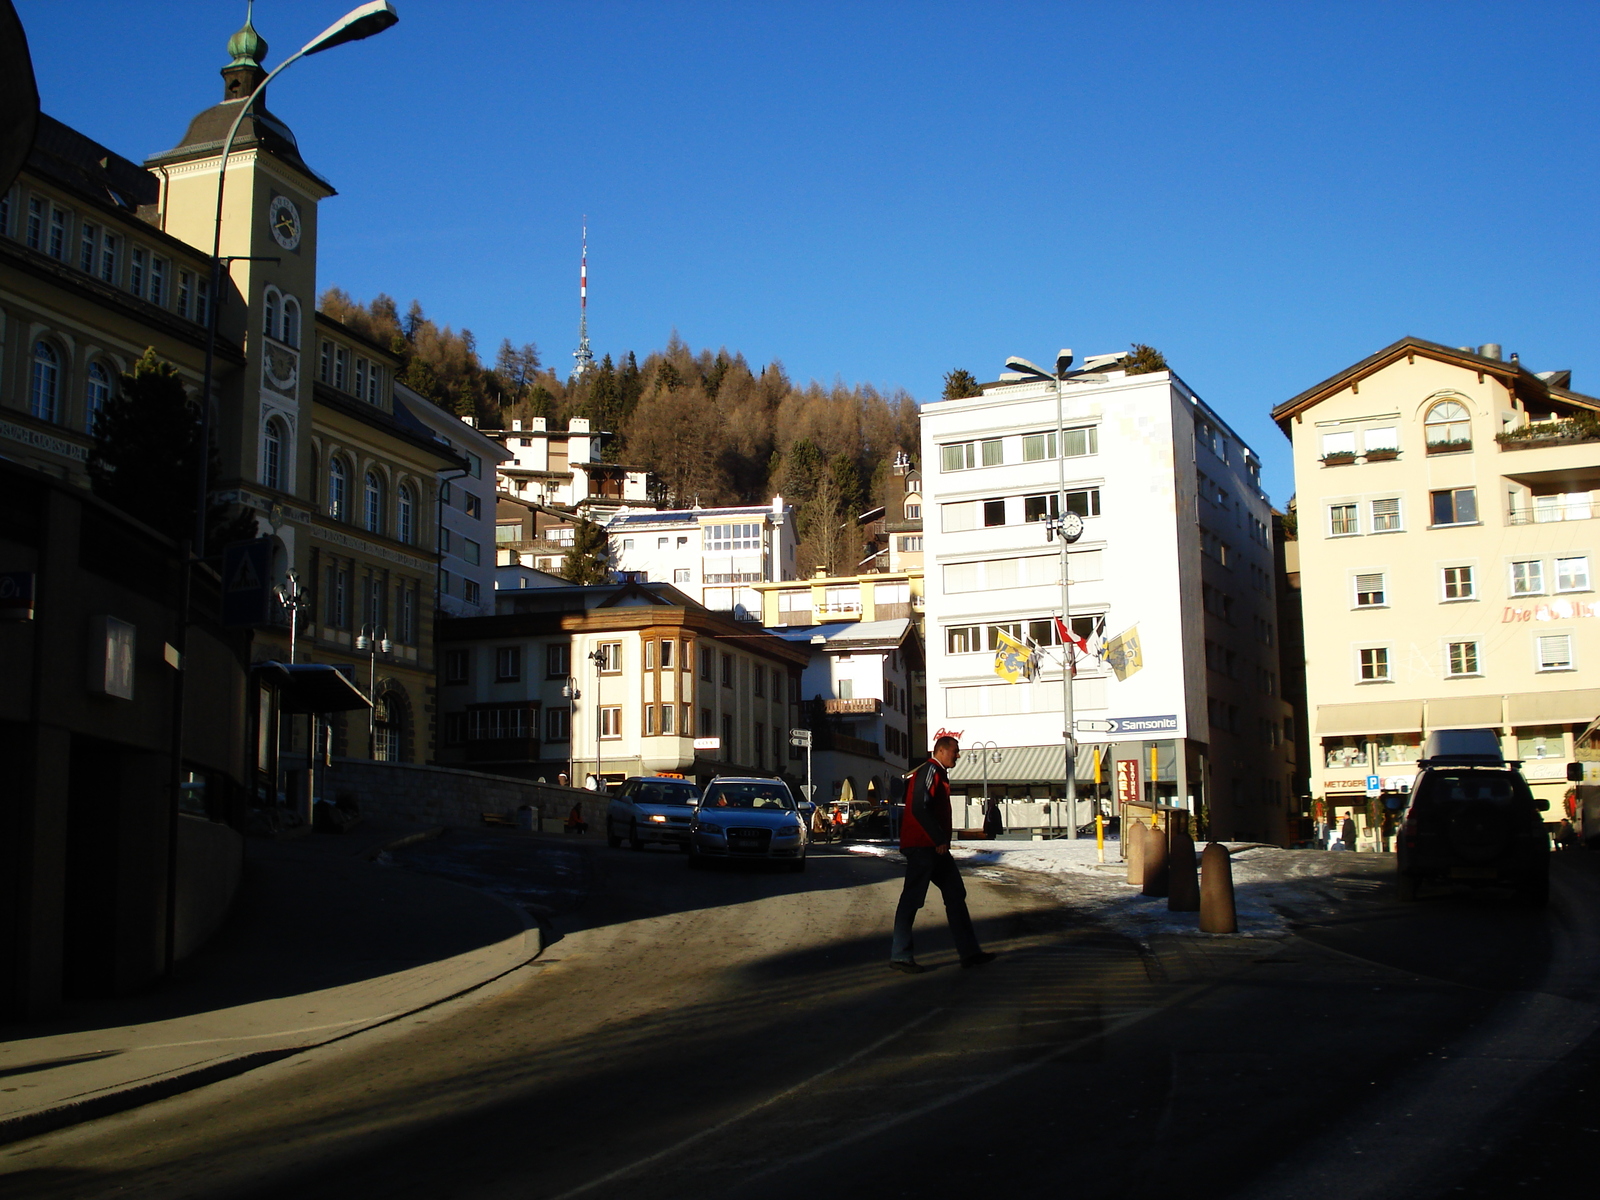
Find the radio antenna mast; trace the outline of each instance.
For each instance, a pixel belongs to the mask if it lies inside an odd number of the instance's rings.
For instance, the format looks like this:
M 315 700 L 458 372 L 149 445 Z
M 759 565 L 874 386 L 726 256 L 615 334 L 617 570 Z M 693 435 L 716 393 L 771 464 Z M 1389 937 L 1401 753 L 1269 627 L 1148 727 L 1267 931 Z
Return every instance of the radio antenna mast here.
M 583 223 L 582 244 L 582 253 L 580 263 L 580 332 L 578 348 L 573 352 L 575 363 L 573 377 L 578 381 L 595 368 L 587 330 L 587 228 L 585 215 Z

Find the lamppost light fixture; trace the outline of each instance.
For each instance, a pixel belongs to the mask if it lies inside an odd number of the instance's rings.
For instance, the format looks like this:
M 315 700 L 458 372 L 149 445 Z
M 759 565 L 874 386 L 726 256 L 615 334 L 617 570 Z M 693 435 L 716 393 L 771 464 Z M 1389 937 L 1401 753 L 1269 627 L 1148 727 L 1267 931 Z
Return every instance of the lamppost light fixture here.
M 304 55 L 316 54 L 343 44 L 367 38 L 388 29 L 398 22 L 399 18 L 393 6 L 385 0 L 372 0 L 347 13 L 309 43 L 300 53 Z

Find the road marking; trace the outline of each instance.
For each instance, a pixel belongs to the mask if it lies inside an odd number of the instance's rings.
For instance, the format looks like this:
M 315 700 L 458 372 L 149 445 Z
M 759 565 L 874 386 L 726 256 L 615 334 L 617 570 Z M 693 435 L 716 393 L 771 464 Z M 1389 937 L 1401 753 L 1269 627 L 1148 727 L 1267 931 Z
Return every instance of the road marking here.
M 692 1145 L 708 1138 L 806 1089 L 868 1056 L 944 1011 L 943 1007 L 936 1007 L 833 1065 L 782 1091 L 666 1148 L 614 1170 L 560 1194 L 550 1200 L 569 1200 L 643 1169 Z

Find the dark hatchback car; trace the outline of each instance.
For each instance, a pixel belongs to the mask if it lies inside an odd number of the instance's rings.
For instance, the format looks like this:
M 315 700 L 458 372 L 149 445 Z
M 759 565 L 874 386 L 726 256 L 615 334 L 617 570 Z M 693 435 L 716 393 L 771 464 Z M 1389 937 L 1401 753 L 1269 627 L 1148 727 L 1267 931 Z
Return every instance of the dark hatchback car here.
M 1519 899 L 1533 906 L 1547 903 L 1549 890 L 1549 840 L 1542 816 L 1549 804 L 1534 797 L 1516 764 L 1503 760 L 1496 735 L 1490 730 L 1462 730 L 1430 734 L 1397 843 L 1397 887 L 1401 900 L 1416 900 L 1420 886 L 1430 882 L 1511 888 Z

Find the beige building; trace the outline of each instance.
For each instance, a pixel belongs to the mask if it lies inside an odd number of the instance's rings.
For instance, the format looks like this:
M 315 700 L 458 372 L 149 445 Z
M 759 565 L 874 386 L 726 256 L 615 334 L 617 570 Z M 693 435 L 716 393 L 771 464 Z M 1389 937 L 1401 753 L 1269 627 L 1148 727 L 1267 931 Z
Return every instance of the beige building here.
M 1325 818 L 1355 810 L 1367 845 L 1377 847 L 1377 833 L 1366 819 L 1368 776 L 1375 776 L 1391 809 L 1409 786 L 1423 738 L 1434 729 L 1489 727 L 1499 730 L 1507 756 L 1521 759 L 1533 789 L 1558 811 L 1574 740 L 1600 713 L 1600 603 L 1593 574 L 1600 563 L 1600 400 L 1570 391 L 1568 371 L 1533 373 L 1495 346 L 1454 348 L 1406 337 L 1278 406 L 1272 414 L 1293 444 L 1311 753 L 1311 793 Z

